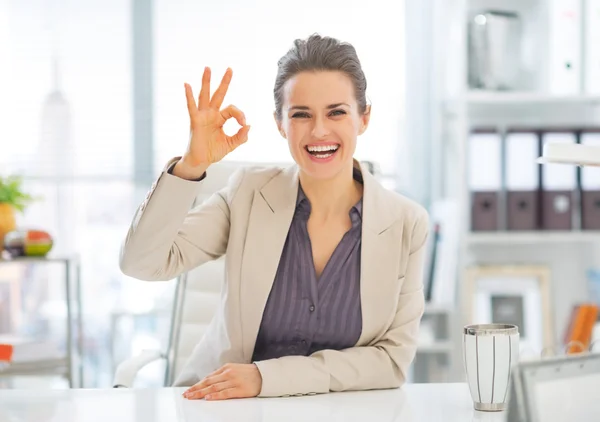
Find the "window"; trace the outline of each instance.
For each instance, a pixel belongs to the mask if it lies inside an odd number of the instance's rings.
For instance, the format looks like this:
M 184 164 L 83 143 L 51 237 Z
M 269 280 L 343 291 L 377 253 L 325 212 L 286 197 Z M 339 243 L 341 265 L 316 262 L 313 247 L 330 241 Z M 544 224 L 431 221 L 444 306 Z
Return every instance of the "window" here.
M 132 101 L 131 4 L 121 0 L 87 0 L 83 2 L 27 0 L 0 2 L 0 86 L 2 90 L 0 97 L 0 173 L 24 175 L 29 192 L 42 198 L 18 216 L 18 226 L 39 228 L 50 232 L 55 240 L 54 253 L 61 255 L 77 253 L 81 260 L 85 333 L 86 386 L 108 386 L 113 374 L 110 360 L 111 314 L 122 309 L 144 312 L 156 306 L 156 297 L 167 299 L 162 293 L 173 283 L 152 284 L 129 279 L 122 274 L 118 265 L 119 248 L 137 206 L 136 190 L 132 182 Z M 52 285 L 60 289 L 62 280 L 58 279 Z

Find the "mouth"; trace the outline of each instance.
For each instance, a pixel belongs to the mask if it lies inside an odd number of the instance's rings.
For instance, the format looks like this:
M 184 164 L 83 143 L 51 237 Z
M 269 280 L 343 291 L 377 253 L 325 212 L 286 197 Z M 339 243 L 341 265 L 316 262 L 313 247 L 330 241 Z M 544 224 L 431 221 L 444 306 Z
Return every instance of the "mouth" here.
M 338 151 L 340 147 L 340 144 L 331 144 L 323 145 L 316 144 L 312 145 L 308 145 L 304 147 L 305 149 L 312 158 L 319 161 L 326 160 L 334 158 L 333 157 Z

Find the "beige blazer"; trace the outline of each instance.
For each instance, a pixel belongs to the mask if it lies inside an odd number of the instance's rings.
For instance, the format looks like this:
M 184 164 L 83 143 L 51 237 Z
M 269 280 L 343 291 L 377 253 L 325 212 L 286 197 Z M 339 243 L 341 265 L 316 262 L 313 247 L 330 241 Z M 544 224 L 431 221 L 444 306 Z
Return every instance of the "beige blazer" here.
M 120 265 L 125 274 L 143 280 L 169 280 L 186 271 L 225 254 L 225 277 L 219 310 L 174 385 L 190 386 L 226 363 L 250 363 L 264 308 L 274 280 L 279 260 L 294 212 L 299 184 L 297 166 L 286 168 L 246 168 L 235 172 L 226 187 L 195 208 L 191 208 L 202 182 L 187 181 L 167 173 L 166 169 L 178 158 L 174 158 L 167 165 L 137 211 L 122 247 Z M 385 189 L 367 170 L 361 168 L 364 179 L 361 272 L 362 333 L 355 347 L 340 351 L 324 350 L 307 357 L 291 356 L 256 362 L 263 380 L 260 396 L 300 395 L 336 391 L 394 388 L 403 384 L 416 351 L 419 322 L 424 311 L 423 268 L 429 216 L 424 208 L 403 196 Z

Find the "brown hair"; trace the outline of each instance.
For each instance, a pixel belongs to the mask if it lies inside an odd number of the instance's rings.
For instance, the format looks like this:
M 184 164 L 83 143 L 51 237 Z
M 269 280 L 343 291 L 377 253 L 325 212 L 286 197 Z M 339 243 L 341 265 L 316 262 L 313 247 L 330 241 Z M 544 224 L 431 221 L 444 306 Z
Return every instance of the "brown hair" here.
M 355 49 L 350 43 L 340 41 L 334 38 L 321 36 L 317 34 L 313 34 L 306 39 L 296 39 L 293 46 L 278 62 L 278 69 L 274 89 L 275 113 L 278 120 L 282 119 L 283 90 L 285 83 L 298 73 L 308 71 L 339 71 L 345 73 L 351 80 L 354 87 L 355 97 L 361 114 L 365 113 L 367 109 L 366 92 L 367 82 Z

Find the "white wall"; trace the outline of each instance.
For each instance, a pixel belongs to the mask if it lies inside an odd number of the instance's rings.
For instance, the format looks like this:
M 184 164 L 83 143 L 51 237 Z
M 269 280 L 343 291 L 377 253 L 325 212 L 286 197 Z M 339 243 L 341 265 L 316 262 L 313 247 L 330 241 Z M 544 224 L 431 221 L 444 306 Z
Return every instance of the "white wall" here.
M 370 129 L 360 138 L 356 156 L 360 159 L 372 159 L 379 162 L 384 172 L 391 173 L 397 170 L 394 157 L 401 139 L 403 121 L 404 75 L 404 21 L 403 2 L 349 0 L 344 2 L 325 2 L 314 0 L 298 2 L 285 2 L 274 0 L 232 0 L 225 2 L 193 2 L 185 0 L 156 0 L 156 94 L 155 98 L 156 110 L 157 169 L 168 159 L 185 151 L 189 127 L 183 88 L 184 81 L 191 83 L 197 94 L 204 65 L 213 68 L 214 89 L 227 66 L 233 67 L 234 76 L 225 104 L 234 103 L 245 112 L 253 130 L 249 142 L 230 155 L 231 160 L 279 161 L 290 159 L 286 143 L 277 132 L 273 118 L 273 86 L 277 69 L 277 61 L 292 45 L 294 39 L 306 37 L 315 32 L 349 41 L 356 47 L 368 80 L 367 94 L 374 107 Z M 230 132 L 236 132 L 235 125 L 230 125 Z

